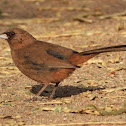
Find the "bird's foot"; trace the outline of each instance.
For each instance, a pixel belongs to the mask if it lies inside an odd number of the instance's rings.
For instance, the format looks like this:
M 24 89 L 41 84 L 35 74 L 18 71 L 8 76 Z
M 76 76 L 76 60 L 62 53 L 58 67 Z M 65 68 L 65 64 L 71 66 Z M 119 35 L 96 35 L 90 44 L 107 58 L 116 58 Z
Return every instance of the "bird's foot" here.
M 54 99 L 49 97 L 49 98 L 46 100 L 51 101 Z
M 27 102 L 40 101 L 51 101 L 55 99 L 52 97 L 47 97 L 49 98 L 45 97 L 39 98 L 37 95 L 32 98 L 25 100 Z
M 34 96 L 32 99 L 32 101 L 37 101 L 38 100 L 38 96 Z
M 31 102 L 39 100 L 38 99 L 38 97 L 37 96 L 33 96 L 35 97 L 25 100 L 27 102 Z

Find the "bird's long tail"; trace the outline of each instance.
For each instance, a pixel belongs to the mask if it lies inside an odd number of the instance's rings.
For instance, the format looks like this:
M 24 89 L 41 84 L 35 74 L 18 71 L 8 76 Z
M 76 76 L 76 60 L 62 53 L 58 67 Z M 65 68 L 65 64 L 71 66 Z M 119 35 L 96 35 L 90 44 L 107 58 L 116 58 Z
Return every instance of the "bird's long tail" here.
M 80 54 L 84 55 L 97 54 L 106 52 L 110 52 L 121 51 L 126 51 L 126 45 L 119 45 L 115 46 L 107 47 L 96 49 L 91 50 L 82 52 Z
M 78 66 L 79 65 L 87 61 L 91 58 L 92 58 L 97 55 L 101 53 L 110 52 L 122 51 L 126 51 L 126 45 L 119 45 L 115 46 L 107 47 L 96 49 L 91 50 L 82 52 L 80 53 L 74 54 L 70 57 L 69 61 L 73 64 Z

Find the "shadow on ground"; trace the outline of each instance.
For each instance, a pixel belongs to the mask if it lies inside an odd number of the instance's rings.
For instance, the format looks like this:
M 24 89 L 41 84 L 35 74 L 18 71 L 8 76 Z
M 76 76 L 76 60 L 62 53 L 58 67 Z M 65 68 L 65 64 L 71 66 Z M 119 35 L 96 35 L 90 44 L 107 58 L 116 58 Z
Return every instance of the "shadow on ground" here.
M 94 87 L 84 87 L 84 86 L 81 88 L 73 86 L 58 86 L 58 88 L 57 89 L 54 97 L 62 98 L 63 97 L 71 97 L 69 96 L 74 95 L 81 94 L 79 93 L 85 92 L 89 90 L 90 91 L 99 90 L 104 89 L 106 88 Z M 52 90 L 54 87 L 54 85 L 50 84 L 47 88 L 41 95 L 42 96 L 49 96 L 51 94 Z M 32 92 L 30 93 L 37 94 L 38 93 L 40 89 L 45 85 L 42 84 L 40 85 L 34 85 L 30 91 Z

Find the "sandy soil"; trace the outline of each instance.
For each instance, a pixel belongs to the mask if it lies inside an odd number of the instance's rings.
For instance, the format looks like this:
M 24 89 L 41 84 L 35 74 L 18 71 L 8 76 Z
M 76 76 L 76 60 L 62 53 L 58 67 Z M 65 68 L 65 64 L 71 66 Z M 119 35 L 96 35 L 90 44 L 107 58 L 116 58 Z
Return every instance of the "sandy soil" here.
M 107 53 L 101 54 L 83 64 L 83 66 L 75 71 L 72 75 L 61 83 L 56 92 L 55 99 L 52 101 L 44 101 L 43 99 L 48 97 L 52 90 L 53 84 L 50 84 L 44 93 L 40 96 L 38 101 L 31 102 L 25 101 L 28 99 L 33 97 L 40 89 L 44 85 L 40 85 L 36 82 L 28 78 L 24 75 L 15 67 L 11 58 L 9 46 L 6 41 L 0 40 L 0 90 L 0 126 L 15 125 L 62 125 L 102 125 L 126 125 L 126 111 L 119 113 L 120 108 L 126 109 L 126 107 L 121 105 L 126 104 L 126 56 L 126 52 Z M 33 1 L 27 0 L 0 0 L 0 31 L 1 33 L 10 28 L 17 27 L 27 30 L 29 32 L 38 39 L 70 48 L 79 51 L 87 50 L 100 47 L 116 45 L 125 44 L 126 40 L 126 0 L 70 0 L 37 0 Z M 98 111 L 91 108 L 86 109 L 88 105 L 93 105 L 99 110 L 104 110 L 108 112 L 107 114 L 103 115 Z M 87 110 L 82 113 L 83 108 Z M 65 107 L 67 111 L 63 111 Z M 115 114 L 112 113 L 113 110 Z

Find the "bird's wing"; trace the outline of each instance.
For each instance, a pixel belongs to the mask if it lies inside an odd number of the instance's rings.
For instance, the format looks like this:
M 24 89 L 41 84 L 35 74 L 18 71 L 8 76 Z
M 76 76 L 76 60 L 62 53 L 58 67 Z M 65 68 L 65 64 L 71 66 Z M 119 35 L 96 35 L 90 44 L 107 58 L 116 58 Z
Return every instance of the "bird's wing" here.
M 56 51 L 50 50 L 45 51 L 47 52 L 47 58 L 46 63 L 48 66 L 49 67 L 65 68 L 76 68 L 75 65 L 74 65 L 67 61 L 66 56 L 65 58 L 64 54 L 61 53 Z
M 55 51 L 50 48 L 47 48 L 40 45 L 41 46 L 35 46 L 27 49 L 26 53 L 24 54 L 26 59 L 25 60 L 32 64 L 44 67 L 49 69 L 70 68 L 76 68 L 76 66 L 67 61 L 67 59 L 65 55 L 61 52 L 59 50 L 55 50 Z

